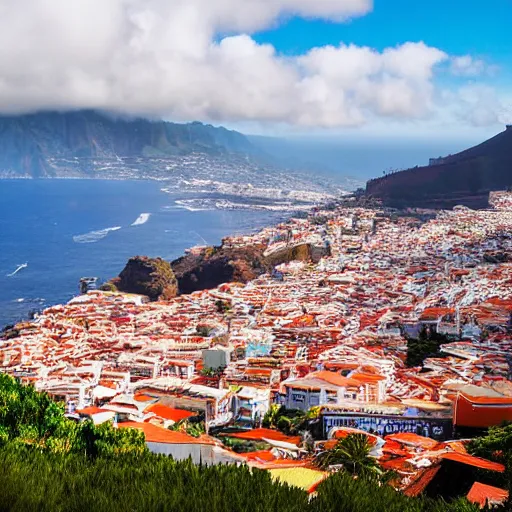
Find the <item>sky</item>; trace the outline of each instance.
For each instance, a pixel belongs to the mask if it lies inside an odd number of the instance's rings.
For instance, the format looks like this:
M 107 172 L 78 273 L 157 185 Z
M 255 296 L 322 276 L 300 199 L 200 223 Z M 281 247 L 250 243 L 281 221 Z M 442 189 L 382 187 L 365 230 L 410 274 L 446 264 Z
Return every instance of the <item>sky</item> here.
M 1 0 L 0 5 L 0 113 L 13 114 L 51 109 L 95 108 L 115 113 L 181 121 L 197 120 L 239 129 L 247 133 L 288 135 L 426 138 L 480 138 L 501 131 L 505 123 L 512 122 L 512 41 L 508 35 L 512 14 L 512 0 L 231 0 Z

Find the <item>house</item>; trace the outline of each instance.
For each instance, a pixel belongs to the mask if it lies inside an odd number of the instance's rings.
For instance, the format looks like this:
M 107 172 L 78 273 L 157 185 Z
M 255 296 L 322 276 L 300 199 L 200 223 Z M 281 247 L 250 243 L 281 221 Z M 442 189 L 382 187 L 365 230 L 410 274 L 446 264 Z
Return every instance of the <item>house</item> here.
M 125 423 L 119 423 L 118 428 L 132 428 L 144 432 L 147 447 L 153 453 L 171 456 L 176 460 L 185 460 L 191 458 L 194 463 L 199 464 L 199 463 L 208 464 L 241 463 L 242 459 L 218 446 L 215 441 L 207 436 L 202 436 L 199 438 L 195 438 L 184 433 L 173 431 L 148 423 L 123 422 Z
M 232 403 L 234 416 L 236 420 L 243 421 L 255 424 L 262 421 L 269 408 L 270 400 L 270 389 L 263 389 L 245 386 L 234 394 Z
M 153 398 L 161 404 L 174 409 L 183 409 L 198 413 L 203 413 L 208 427 L 223 425 L 229 422 L 233 416 L 231 409 L 232 393 L 229 389 L 221 389 L 189 383 L 180 379 L 172 378 L 160 378 L 135 384 L 133 389 L 137 388 L 137 392 Z
M 86 407 L 75 411 L 81 419 L 90 419 L 96 425 L 104 423 L 108 421 L 112 421 L 117 414 L 113 411 L 108 410 L 100 408 L 94 406 Z
M 328 404 L 339 404 L 345 401 L 363 401 L 365 396 L 364 391 L 364 387 L 359 380 L 348 378 L 334 372 L 326 371 L 318 371 L 309 374 L 302 378 L 288 381 L 283 381 L 282 385 L 285 390 L 285 396 L 284 405 L 290 409 L 294 409 L 309 410 L 311 407 Z

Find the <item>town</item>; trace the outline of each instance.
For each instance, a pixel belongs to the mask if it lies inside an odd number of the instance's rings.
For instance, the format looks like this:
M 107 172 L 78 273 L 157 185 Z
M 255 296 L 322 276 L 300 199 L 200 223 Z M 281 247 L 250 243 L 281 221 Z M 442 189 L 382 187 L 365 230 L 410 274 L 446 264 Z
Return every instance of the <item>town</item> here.
M 67 417 L 80 421 L 88 417 L 96 424 L 111 422 L 117 427 L 143 430 L 150 451 L 209 464 L 225 463 L 246 464 L 274 472 L 311 471 L 310 492 L 327 474 L 312 467 L 312 460 L 352 433 L 365 434 L 380 467 L 397 473 L 395 486 L 409 496 L 418 496 L 450 470 L 465 475 L 471 467 L 502 474 L 504 465 L 468 454 L 466 439 L 512 419 L 512 260 L 512 193 L 492 192 L 490 209 L 476 211 L 460 206 L 445 211 L 417 210 L 400 211 L 360 204 L 352 197 L 329 206 L 315 208 L 308 218 L 294 218 L 251 235 L 227 237 L 222 246 L 241 248 L 253 243 L 266 244 L 266 255 L 301 243 L 322 248 L 320 261 L 290 261 L 247 283 L 232 282 L 165 301 L 150 302 L 144 296 L 94 290 L 72 299 L 68 304 L 48 307 L 32 321 L 20 323 L 5 331 L 0 342 L 0 370 L 65 403 Z M 475 481 L 468 498 L 480 503 L 503 502 L 508 496 L 507 491 Z

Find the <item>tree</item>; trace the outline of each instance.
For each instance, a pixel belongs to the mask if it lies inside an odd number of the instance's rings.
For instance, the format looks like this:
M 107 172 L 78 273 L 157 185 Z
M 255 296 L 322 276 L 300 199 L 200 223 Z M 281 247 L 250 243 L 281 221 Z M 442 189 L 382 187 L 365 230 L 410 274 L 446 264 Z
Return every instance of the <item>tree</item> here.
M 411 338 L 407 338 L 407 355 L 406 364 L 410 367 L 422 366 L 425 359 L 431 357 L 443 357 L 440 351 L 440 346 L 450 342 L 450 339 L 446 336 L 424 326 L 420 331 L 417 339 Z
M 267 428 L 276 428 L 286 434 L 291 435 L 295 435 L 305 430 L 310 430 L 311 424 L 316 422 L 317 424 L 321 408 L 319 407 L 313 407 L 306 412 L 296 409 L 287 409 L 286 407 L 275 404 L 268 409 L 263 420 L 263 426 Z
M 185 433 L 193 437 L 198 438 L 202 435 L 206 433 L 206 427 L 204 419 L 204 415 L 203 418 L 198 417 L 194 419 L 194 418 L 183 419 L 177 422 L 173 425 L 169 427 L 168 426 L 169 430 Z
M 36 391 L 34 387 L 23 385 L 10 376 L 0 373 L 0 445 L 5 444 L 11 441 L 19 445 L 35 445 L 57 453 L 84 453 L 91 457 L 123 453 L 143 453 L 147 450 L 143 432 L 131 429 L 116 429 L 109 422 L 98 426 L 89 421 L 78 424 L 64 416 L 64 405 L 56 402 L 47 394 Z
M 468 446 L 468 450 L 471 454 L 498 462 L 505 465 L 506 469 L 505 473 L 501 474 L 497 473 L 493 474 L 495 479 L 494 484 L 500 486 L 505 486 L 512 492 L 512 422 L 501 426 L 491 427 L 486 435 L 473 439 Z
M 377 460 L 370 456 L 371 446 L 366 435 L 362 434 L 351 434 L 346 437 L 339 440 L 333 449 L 322 452 L 316 457 L 316 463 L 320 468 L 325 469 L 333 465 L 343 465 L 344 469 L 353 475 L 378 476 L 383 473 L 378 464 Z
M 281 415 L 281 411 L 283 408 L 283 406 L 275 404 L 272 404 L 265 415 L 262 423 L 264 427 L 269 428 L 277 428 L 277 423 Z

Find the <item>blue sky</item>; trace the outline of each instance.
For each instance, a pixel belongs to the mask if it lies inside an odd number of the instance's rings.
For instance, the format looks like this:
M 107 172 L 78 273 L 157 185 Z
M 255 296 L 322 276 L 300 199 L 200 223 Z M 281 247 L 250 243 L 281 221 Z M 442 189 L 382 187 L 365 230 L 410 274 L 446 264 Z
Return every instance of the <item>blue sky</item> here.
M 408 0 L 375 0 L 371 12 L 362 16 L 343 22 L 295 17 L 283 17 L 270 28 L 253 35 L 254 40 L 261 44 L 271 44 L 280 54 L 292 57 L 302 55 L 317 47 L 348 45 L 367 46 L 380 52 L 410 42 L 423 42 L 427 45 L 441 50 L 454 57 L 467 56 L 485 65 L 485 71 L 473 74 L 439 74 L 434 82 L 447 89 L 470 87 L 492 88 L 503 100 L 502 115 L 499 122 L 472 125 L 463 123 L 457 136 L 476 139 L 496 132 L 503 118 L 507 122 L 512 122 L 512 100 L 509 92 L 512 88 L 512 40 L 509 36 L 512 19 L 512 0 L 430 0 L 426 1 Z M 411 134 L 417 133 L 413 128 Z
M 300 54 L 316 46 L 337 45 L 341 42 L 373 47 L 379 50 L 409 41 L 423 41 L 427 44 L 441 49 L 451 54 L 470 54 L 485 58 L 506 68 L 512 65 L 512 39 L 510 35 L 512 20 L 512 0 L 375 0 L 373 10 L 368 14 L 345 23 L 337 23 L 319 20 L 309 20 L 293 18 L 273 29 L 258 33 L 253 37 L 259 42 L 273 44 L 279 51 L 289 54 Z

